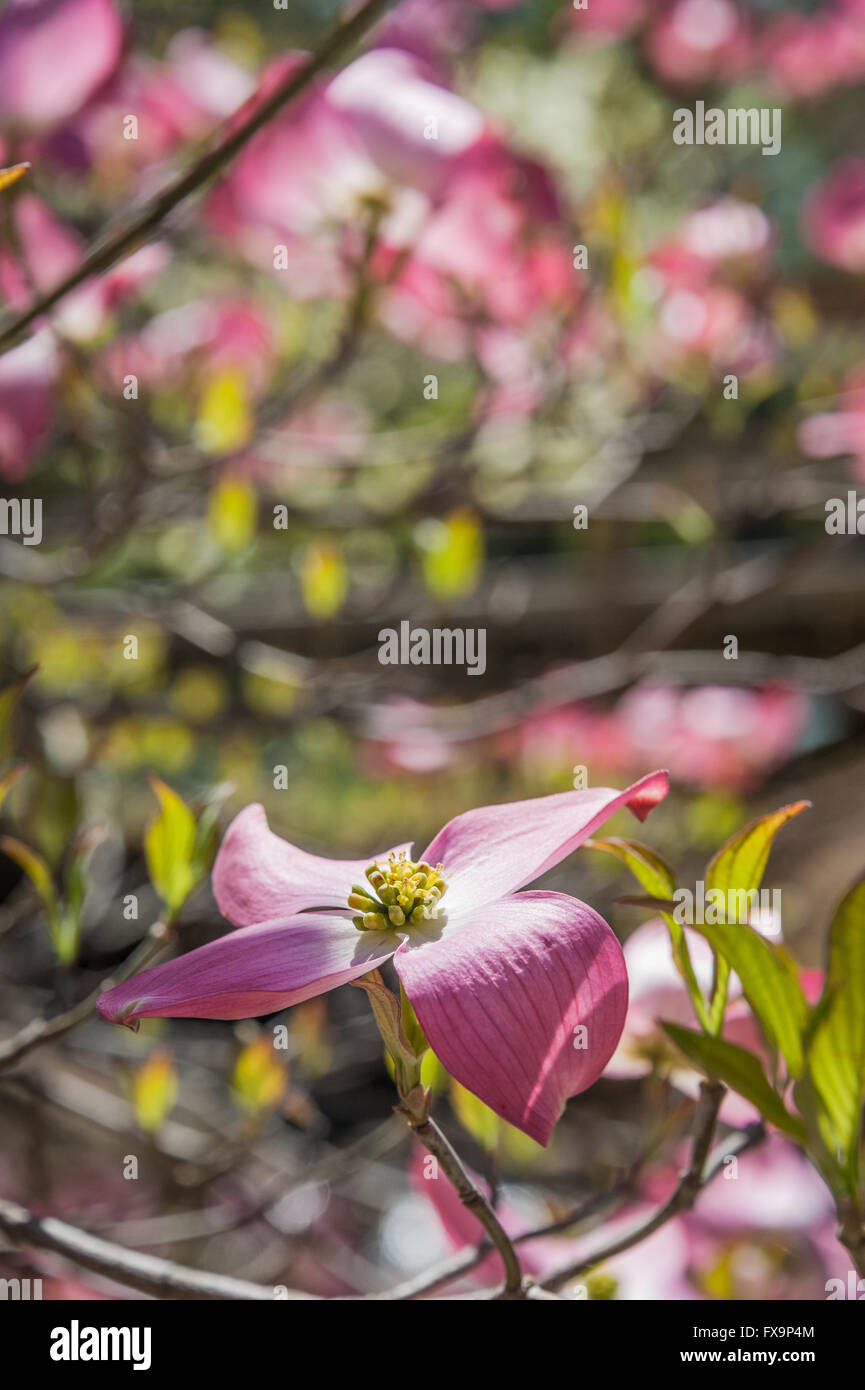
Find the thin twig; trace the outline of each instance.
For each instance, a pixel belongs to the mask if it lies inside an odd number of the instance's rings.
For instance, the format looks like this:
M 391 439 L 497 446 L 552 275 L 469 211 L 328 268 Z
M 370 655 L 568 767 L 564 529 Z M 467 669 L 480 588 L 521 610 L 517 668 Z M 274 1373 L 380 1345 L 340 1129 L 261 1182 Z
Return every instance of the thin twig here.
M 400 1109 L 413 1131 L 436 1160 L 456 1191 L 462 1204 L 474 1215 L 488 1233 L 492 1245 L 498 1252 L 504 1265 L 505 1281 L 503 1296 L 507 1298 L 521 1297 L 524 1291 L 521 1265 L 512 1241 L 505 1231 L 493 1209 L 467 1172 L 452 1145 L 426 1110 L 426 1103 L 415 1109 L 407 1102 Z
M 384 1292 L 367 1295 L 368 1301 L 408 1301 L 432 1292 L 455 1279 L 472 1271 L 490 1255 L 494 1248 L 491 1241 L 486 1240 L 457 1252 L 425 1271 Z M 512 1244 L 516 1247 L 529 1241 L 561 1233 L 599 1213 L 622 1196 L 630 1184 L 630 1176 L 607 1192 L 594 1195 L 562 1216 L 537 1228 L 531 1229 L 513 1237 Z
M 120 969 L 74 1006 L 51 1018 L 33 1020 L 12 1037 L 0 1044 L 0 1070 L 12 1066 L 37 1047 L 70 1031 L 92 1015 L 102 994 L 144 968 L 165 945 L 169 934 L 169 929 L 165 922 L 159 920 L 152 925 L 136 950 L 132 952 Z
M 690 1161 L 670 1198 L 647 1220 L 605 1246 L 577 1261 L 570 1261 L 538 1282 L 543 1288 L 556 1291 L 575 1278 L 616 1255 L 620 1254 L 645 1240 L 676 1216 L 691 1208 L 709 1175 L 705 1171 L 720 1107 L 727 1090 L 720 1082 L 706 1080 L 702 1082 L 694 1123 L 694 1136 Z M 755 1126 L 754 1137 L 747 1140 L 747 1146 L 757 1142 Z M 711 1176 L 719 1169 L 714 1165 Z
M 368 0 L 353 16 L 333 29 L 317 51 L 298 69 L 286 77 L 260 105 L 256 93 L 246 105 L 251 107 L 250 114 L 220 139 L 185 171 L 174 178 L 127 223 L 88 253 L 78 267 L 53 289 L 44 294 L 0 331 L 0 353 L 7 352 L 33 323 L 89 278 L 104 272 L 142 245 L 173 210 L 222 171 L 256 133 L 266 125 L 279 111 L 303 92 L 320 72 L 351 49 L 392 5 L 393 0 Z
M 199 1299 L 272 1301 L 278 1296 L 275 1288 L 257 1284 L 220 1274 L 186 1268 L 171 1261 L 128 1249 L 90 1234 L 52 1217 L 40 1218 L 19 1205 L 0 1199 L 0 1229 L 15 1245 L 49 1251 L 68 1259 L 77 1266 L 154 1297 L 165 1299 Z M 281 1287 L 278 1297 L 288 1299 L 310 1299 L 316 1296 Z

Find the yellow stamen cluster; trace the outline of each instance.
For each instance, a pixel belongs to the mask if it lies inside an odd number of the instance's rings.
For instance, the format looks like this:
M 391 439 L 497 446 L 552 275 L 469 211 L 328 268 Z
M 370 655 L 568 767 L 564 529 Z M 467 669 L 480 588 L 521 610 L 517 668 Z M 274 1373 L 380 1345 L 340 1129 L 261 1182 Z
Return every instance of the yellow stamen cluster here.
M 392 854 L 385 864 L 377 862 L 364 871 L 369 886 L 354 885 L 347 904 L 358 913 L 352 920 L 358 930 L 377 930 L 419 925 L 437 914 L 447 885 L 442 876 L 442 865 L 432 866 L 425 862 L 411 861 L 404 852 L 397 856 Z

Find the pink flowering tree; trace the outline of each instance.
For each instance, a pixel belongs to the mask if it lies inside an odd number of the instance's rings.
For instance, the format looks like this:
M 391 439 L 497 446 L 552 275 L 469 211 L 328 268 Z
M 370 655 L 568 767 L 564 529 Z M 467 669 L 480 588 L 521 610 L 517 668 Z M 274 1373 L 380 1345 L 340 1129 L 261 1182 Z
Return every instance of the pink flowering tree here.
M 40 1277 L 52 1297 L 663 1299 L 821 1299 L 865 1275 L 865 925 L 858 778 L 864 729 L 860 538 L 865 530 L 865 366 L 856 326 L 865 260 L 865 160 L 849 139 L 865 74 L 865 7 L 857 0 L 781 5 L 769 0 L 364 0 L 244 10 L 200 0 L 183 10 L 122 0 L 7 0 L 0 19 L 0 1226 L 0 1277 Z

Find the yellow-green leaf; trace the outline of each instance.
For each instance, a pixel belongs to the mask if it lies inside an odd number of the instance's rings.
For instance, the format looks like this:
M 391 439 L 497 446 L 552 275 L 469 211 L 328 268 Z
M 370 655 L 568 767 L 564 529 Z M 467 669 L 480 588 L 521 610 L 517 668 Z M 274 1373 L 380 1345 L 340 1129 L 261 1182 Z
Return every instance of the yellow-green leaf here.
M 341 549 L 335 542 L 319 539 L 309 545 L 302 559 L 300 570 L 301 591 L 304 605 L 312 617 L 323 620 L 333 618 L 342 608 L 348 592 L 348 573 Z
M 25 770 L 24 765 L 18 765 L 11 768 L 0 780 L 0 807 L 1 809 L 7 796 L 23 774 Z
M 149 780 L 160 804 L 159 813 L 147 831 L 144 844 L 147 864 L 151 880 L 172 918 L 176 916 L 198 879 L 193 864 L 196 845 L 196 824 L 194 816 L 179 795 L 157 777 L 153 776 Z
M 171 1053 L 166 1051 L 155 1051 L 135 1073 L 132 1082 L 132 1103 L 137 1122 L 142 1130 L 149 1133 L 156 1133 L 161 1129 L 176 1102 L 178 1091 L 178 1080 L 176 1068 Z
M 726 893 L 733 891 L 748 892 L 759 889 L 775 836 L 786 823 L 811 805 L 805 800 L 790 804 L 752 822 L 730 839 L 712 859 L 706 869 L 706 890 L 719 889 Z
M 240 477 L 225 477 L 215 486 L 210 495 L 208 510 L 208 529 L 213 538 L 222 550 L 231 553 L 241 552 L 247 548 L 255 537 L 257 521 L 257 496 L 254 488 L 248 480 Z
M 29 162 L 24 162 L 0 169 L 0 191 L 4 190 L 14 184 L 27 173 L 31 166 Z
M 232 453 L 243 448 L 251 440 L 254 430 L 254 417 L 250 402 L 246 379 L 243 373 L 233 369 L 227 369 L 214 376 L 206 385 L 200 404 L 196 427 L 199 444 L 204 451 L 213 454 Z
M 663 1027 L 674 1043 L 692 1064 L 709 1078 L 721 1081 L 753 1103 L 765 1118 L 797 1142 L 804 1143 L 806 1138 L 805 1128 L 799 1118 L 790 1114 L 779 1096 L 772 1088 L 757 1057 L 745 1049 L 722 1038 L 698 1033 L 675 1024 L 661 1021 Z
M 443 520 L 428 520 L 418 528 L 418 538 L 421 546 L 424 578 L 430 592 L 440 598 L 457 598 L 472 592 L 478 581 L 483 560 L 483 533 L 476 517 L 468 511 L 456 511 Z
M 672 869 L 661 856 L 642 843 L 619 837 L 609 837 L 587 841 L 587 846 L 613 855 L 627 866 L 648 893 L 644 899 L 630 897 L 621 900 L 637 905 L 648 906 L 662 914 L 670 932 L 673 960 L 685 984 L 696 1015 L 702 1026 L 708 1030 L 710 1022 L 709 1010 L 691 962 L 687 938 L 683 927 L 674 916 L 675 875 Z
M 783 949 L 769 942 L 750 926 L 738 923 L 697 924 L 693 928 L 705 937 L 716 952 L 739 977 L 747 1000 L 769 1041 L 785 1057 L 791 1076 L 799 1076 L 804 1064 L 803 1037 L 809 1015 L 809 1009 L 801 989 L 795 964 Z
M 53 938 L 56 932 L 59 920 L 58 899 L 51 873 L 47 863 L 39 854 L 17 839 L 3 836 L 0 840 L 0 849 L 19 865 L 30 880 L 44 907 L 49 923 Z
M 828 1118 L 835 1145 L 852 1179 L 856 1169 L 865 1093 L 865 879 L 864 875 L 852 887 L 839 904 L 830 928 L 826 981 L 808 1051 L 808 1067 L 816 1091 Z
M 772 845 L 777 834 L 785 824 L 811 805 L 806 801 L 797 801 L 756 820 L 732 837 L 711 860 L 706 870 L 706 893 L 721 890 L 728 905 L 735 894 L 737 909 L 744 896 L 759 890 Z M 762 1016 L 752 1000 L 752 1007 L 772 1039 L 781 1049 L 794 1075 L 798 1075 L 802 1065 L 801 1039 L 798 1035 L 807 1014 L 794 970 L 791 984 L 787 970 L 780 976 L 774 971 L 785 993 L 780 1011 L 775 1010 L 772 1018 Z M 712 1032 L 720 1031 L 726 1004 L 730 965 L 740 974 L 745 992 L 750 1001 L 749 985 L 726 949 L 720 952 L 718 976 L 712 1007 Z M 751 984 L 770 1006 L 773 970 L 768 954 L 746 942 L 745 951 L 763 967 Z M 728 943 L 735 944 L 735 936 L 728 931 L 723 934 Z M 795 1015 L 795 1036 L 790 1020 Z M 784 1043 L 777 1031 L 778 1027 L 783 1030 Z M 769 995 L 764 988 L 768 984 Z
M 452 1106 L 457 1117 L 465 1129 L 478 1143 L 484 1149 L 489 1152 L 495 1151 L 500 1141 L 503 1123 L 497 1115 L 476 1096 L 452 1080 L 449 1093 Z
M 33 669 L 0 690 L 0 764 L 9 756 L 12 742 L 12 719 L 19 700 L 24 689 L 34 673 Z
M 231 1086 L 235 1102 L 240 1109 L 248 1113 L 257 1113 L 275 1108 L 285 1095 L 287 1084 L 287 1070 L 276 1056 L 272 1042 L 268 1037 L 262 1036 L 245 1046 L 238 1056 L 232 1073 Z

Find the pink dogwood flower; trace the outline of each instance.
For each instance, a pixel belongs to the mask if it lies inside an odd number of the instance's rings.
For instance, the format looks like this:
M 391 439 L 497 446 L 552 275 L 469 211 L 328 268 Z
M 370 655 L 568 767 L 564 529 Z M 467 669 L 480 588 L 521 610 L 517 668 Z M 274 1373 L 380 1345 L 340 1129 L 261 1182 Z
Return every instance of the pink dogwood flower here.
M 98 1009 L 108 1021 L 133 1025 L 142 1017 L 197 1017 L 235 1019 L 276 1012 L 373 971 L 391 958 L 429 1044 L 451 1075 L 506 1120 L 545 1146 L 567 1100 L 595 1082 L 616 1047 L 627 1014 L 627 975 L 621 947 L 608 925 L 589 905 L 558 892 L 517 891 L 566 858 L 618 810 L 627 806 L 641 819 L 667 794 L 668 775 L 656 771 L 621 792 L 600 787 L 470 810 L 450 820 L 416 861 L 406 844 L 373 862 L 328 860 L 303 851 L 270 832 L 262 806 L 248 806 L 229 827 L 214 865 L 213 886 L 219 908 L 240 930 L 139 975 L 102 995 Z

